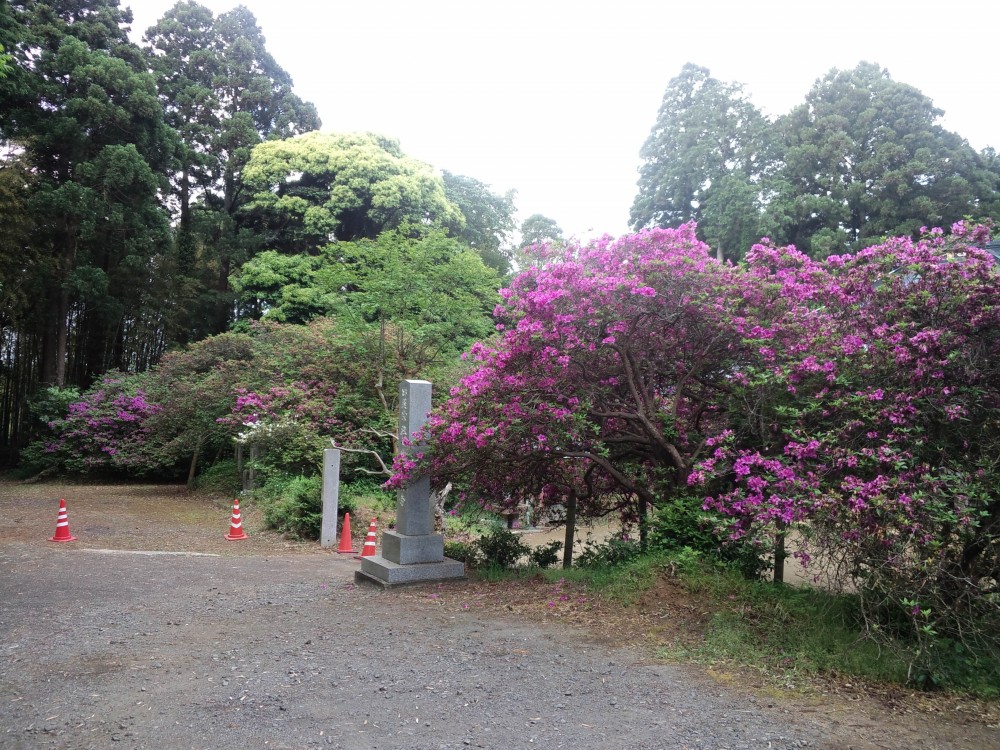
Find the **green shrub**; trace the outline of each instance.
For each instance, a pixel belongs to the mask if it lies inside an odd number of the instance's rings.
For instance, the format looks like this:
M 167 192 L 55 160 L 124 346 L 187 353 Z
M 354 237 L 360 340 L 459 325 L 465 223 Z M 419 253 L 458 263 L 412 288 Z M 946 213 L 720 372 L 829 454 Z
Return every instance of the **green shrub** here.
M 444 524 L 446 533 L 457 535 L 483 536 L 504 523 L 503 519 L 475 503 L 446 503 L 445 507 Z
M 482 554 L 485 563 L 505 569 L 515 567 L 521 558 L 529 554 L 531 550 L 521 539 L 518 535 L 503 527 L 496 527 L 485 535 L 479 538 L 475 543 Z
M 529 557 L 532 563 L 540 568 L 547 568 L 560 562 L 560 554 L 563 548 L 563 543 L 557 540 L 553 540 L 545 544 L 537 547 L 531 551 Z
M 481 554 L 479 549 L 476 544 L 471 542 L 451 541 L 444 541 L 444 555 L 449 558 L 460 561 L 471 567 L 477 567 L 481 562 Z
M 241 478 L 235 460 L 222 460 L 209 467 L 196 477 L 194 483 L 194 489 L 207 492 L 229 496 L 238 494 L 241 490 Z
M 580 554 L 576 560 L 578 566 L 585 567 L 593 567 L 604 566 L 613 567 L 622 565 L 638 557 L 641 553 L 639 542 L 635 541 L 617 538 L 612 538 L 602 543 L 598 543 L 590 539 L 586 541 Z
M 771 566 L 770 556 L 773 551 L 773 544 L 763 544 L 759 539 L 748 537 L 737 540 L 729 540 L 729 526 L 733 521 L 702 510 L 702 499 L 690 496 L 676 498 L 657 508 L 650 527 L 650 547 L 666 551 L 687 549 L 736 569 L 749 580 L 759 580 Z
M 340 484 L 339 501 L 340 513 L 346 512 L 355 513 L 360 506 L 378 511 L 386 511 L 395 510 L 396 502 L 396 492 L 382 489 L 381 482 L 367 477 Z
M 702 499 L 693 497 L 679 497 L 657 507 L 650 526 L 650 546 L 665 550 L 681 549 L 686 547 L 706 554 L 714 554 L 720 549 L 721 541 L 715 531 L 720 519 L 702 510 Z
M 347 485 L 341 485 L 340 492 L 338 498 L 338 516 L 342 517 L 345 513 L 349 513 L 353 515 L 357 515 L 360 505 L 359 500 L 362 496 L 349 491 L 345 492 Z M 369 507 L 366 502 L 366 507 Z
M 290 477 L 286 475 L 271 476 L 260 489 L 253 494 L 261 509 L 265 521 L 268 526 L 292 537 L 308 539 L 319 539 L 322 521 L 322 481 L 320 476 L 304 477 Z

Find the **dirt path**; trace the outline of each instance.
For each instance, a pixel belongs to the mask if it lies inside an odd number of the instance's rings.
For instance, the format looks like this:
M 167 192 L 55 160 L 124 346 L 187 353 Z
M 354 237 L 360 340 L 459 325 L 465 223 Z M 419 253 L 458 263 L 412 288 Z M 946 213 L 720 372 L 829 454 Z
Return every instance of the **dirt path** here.
M 1000 733 L 980 724 L 958 724 L 923 715 L 899 716 L 838 699 L 825 705 L 755 694 L 716 682 L 697 669 L 655 663 L 641 650 L 616 648 L 570 618 L 538 617 L 530 606 L 489 607 L 482 584 L 433 586 L 385 592 L 353 586 L 355 560 L 258 532 L 248 513 L 249 541 L 224 542 L 229 520 L 227 502 L 205 502 L 176 489 L 0 485 L 0 748 L 306 748 L 381 749 L 466 748 L 732 748 L 953 748 L 971 750 L 1000 747 Z M 59 496 L 66 496 L 75 544 L 50 544 Z

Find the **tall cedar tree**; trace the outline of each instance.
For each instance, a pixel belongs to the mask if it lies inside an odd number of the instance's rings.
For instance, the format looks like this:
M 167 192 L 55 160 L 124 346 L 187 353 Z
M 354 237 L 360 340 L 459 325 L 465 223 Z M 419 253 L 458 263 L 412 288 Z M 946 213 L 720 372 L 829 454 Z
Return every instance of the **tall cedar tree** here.
M 803 103 L 776 123 L 782 161 L 770 186 L 767 223 L 769 235 L 818 257 L 864 248 L 889 235 L 918 236 L 921 226 L 947 226 L 965 217 L 984 218 L 997 206 L 997 173 L 989 169 L 986 154 L 978 154 L 963 138 L 938 124 L 943 111 L 935 107 L 931 99 L 912 86 L 893 80 L 887 70 L 865 61 L 850 71 L 833 70 L 817 81 Z
M 5 105 L 0 113 L 0 140 L 6 144 L 9 155 L 3 166 L 32 176 L 25 208 L 30 220 L 28 246 L 39 255 L 39 263 L 16 268 L 17 283 L 28 287 L 35 306 L 17 326 L 18 341 L 32 340 L 30 357 L 40 383 L 61 386 L 67 383 L 85 383 L 107 368 L 142 366 L 157 355 L 158 344 L 144 335 L 158 324 L 147 312 L 157 264 L 168 241 L 167 216 L 158 198 L 165 186 L 161 176 L 174 149 L 173 133 L 165 123 L 153 81 L 137 48 L 125 37 L 131 13 L 120 9 L 116 0 L 8 3 L 0 12 L 0 28 L 13 60 L 11 74 L 2 82 Z
M 179 214 L 173 295 L 189 313 L 171 331 L 173 339 L 188 341 L 225 330 L 231 321 L 233 300 L 228 277 L 261 247 L 240 212 L 247 199 L 241 176 L 255 146 L 265 141 L 282 139 L 318 129 L 321 123 L 314 104 L 302 101 L 292 90 L 292 79 L 267 51 L 264 37 L 252 13 L 242 5 L 217 17 L 206 7 L 190 0 L 178 3 L 145 32 L 144 39 L 167 119 L 180 135 L 177 162 L 170 178 Z
M 769 128 L 767 120 L 745 96 L 740 85 L 722 82 L 710 76 L 709 69 L 688 63 L 668 85 L 655 123 L 641 151 L 639 190 L 632 207 L 630 221 L 635 229 L 654 227 L 676 227 L 688 221 L 697 221 L 699 237 L 715 247 L 719 258 L 737 259 L 759 235 L 759 181 L 767 161 Z

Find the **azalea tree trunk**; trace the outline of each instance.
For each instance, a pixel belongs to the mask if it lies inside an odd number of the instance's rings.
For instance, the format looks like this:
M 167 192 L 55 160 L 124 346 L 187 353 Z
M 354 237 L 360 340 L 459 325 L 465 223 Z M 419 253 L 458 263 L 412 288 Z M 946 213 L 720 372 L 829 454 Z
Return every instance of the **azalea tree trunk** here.
M 577 495 L 575 490 L 570 490 L 566 504 L 566 510 L 563 558 L 563 568 L 567 569 L 572 567 L 572 561 L 575 532 L 575 523 L 577 504 Z
M 784 563 L 787 556 L 786 549 L 786 533 L 782 525 L 775 534 L 774 565 L 773 581 L 776 583 L 784 583 Z
M 646 552 L 648 547 L 649 524 L 648 517 L 648 511 L 649 505 L 647 500 L 644 496 L 640 495 L 638 499 L 638 520 L 640 548 L 641 552 Z
M 198 460 L 202 446 L 204 442 L 204 435 L 198 437 L 198 439 L 193 452 L 188 472 L 187 485 L 189 488 L 193 487 L 197 469 Z

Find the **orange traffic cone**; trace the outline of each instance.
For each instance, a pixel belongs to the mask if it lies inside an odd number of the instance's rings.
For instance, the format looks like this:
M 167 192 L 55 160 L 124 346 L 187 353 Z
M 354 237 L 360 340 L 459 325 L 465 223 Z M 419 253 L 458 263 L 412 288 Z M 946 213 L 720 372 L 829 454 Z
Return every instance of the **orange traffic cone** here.
M 65 499 L 60 499 L 60 504 L 57 519 L 55 535 L 48 540 L 54 542 L 66 542 L 77 541 L 76 537 L 72 536 L 69 529 L 69 525 Z
M 241 513 L 238 499 L 234 499 L 230 530 L 224 537 L 228 540 L 241 540 L 249 538 L 242 527 Z
M 341 554 L 347 553 L 352 554 L 356 552 L 352 547 L 352 542 L 350 526 L 350 517 L 349 513 L 345 513 L 344 522 L 342 528 L 342 532 L 339 547 L 337 551 Z
M 376 523 L 377 519 L 372 519 L 363 547 L 361 554 L 358 559 L 369 556 L 376 556 Z

